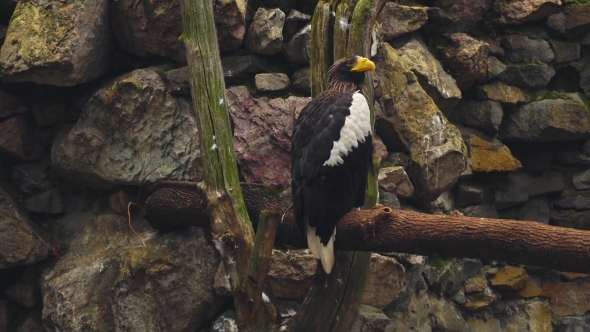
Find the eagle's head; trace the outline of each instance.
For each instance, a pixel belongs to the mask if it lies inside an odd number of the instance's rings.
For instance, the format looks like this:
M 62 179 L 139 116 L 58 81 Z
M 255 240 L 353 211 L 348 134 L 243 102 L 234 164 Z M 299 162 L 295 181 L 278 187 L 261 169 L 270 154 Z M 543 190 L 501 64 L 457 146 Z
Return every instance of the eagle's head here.
M 355 86 L 363 86 L 366 71 L 375 71 L 375 64 L 367 58 L 359 56 L 350 56 L 345 58 L 344 58 L 337 61 L 331 66 L 328 72 L 328 83 L 329 87 L 336 87 L 342 85 L 348 85 L 352 84 Z

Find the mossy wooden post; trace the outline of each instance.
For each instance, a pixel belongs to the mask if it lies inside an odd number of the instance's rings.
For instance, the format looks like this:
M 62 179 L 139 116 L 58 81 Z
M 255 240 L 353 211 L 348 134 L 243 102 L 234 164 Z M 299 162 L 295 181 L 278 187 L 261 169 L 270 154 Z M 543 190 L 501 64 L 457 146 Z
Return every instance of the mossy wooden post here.
M 317 4 L 312 21 L 312 43 L 311 57 L 312 95 L 315 96 L 326 88 L 326 77 L 330 64 L 336 60 L 349 55 L 361 55 L 369 57 L 372 28 L 378 13 L 384 5 L 385 0 L 336 0 L 326 1 L 322 0 Z M 319 268 L 313 284 L 295 318 L 285 324 L 289 330 L 300 331 L 348 331 L 356 319 L 366 280 L 370 262 L 371 252 L 353 252 L 336 252 L 336 261 L 331 274 L 327 275 Z M 372 166 L 369 176 L 369 186 L 366 199 L 365 208 L 371 208 L 377 203 L 378 191 L 375 172 L 376 168 Z M 368 78 L 366 82 L 372 119 L 374 120 L 372 79 Z
M 204 180 L 201 184 L 201 188 L 207 198 L 211 229 L 216 237 L 215 241 L 229 275 L 234 297 L 240 331 L 265 331 L 272 330 L 275 319 L 270 312 L 267 317 L 260 318 L 268 311 L 260 312 L 260 308 L 265 308 L 264 304 L 258 303 L 263 299 L 252 295 L 260 293 L 254 288 L 258 285 L 247 280 L 248 269 L 253 270 L 258 268 L 249 266 L 254 244 L 254 234 L 242 196 L 233 144 L 231 127 L 226 105 L 225 88 L 213 15 L 213 2 L 206 0 L 180 0 L 184 32 L 181 37 L 185 44 L 189 71 L 192 98 L 197 117 L 204 171 Z

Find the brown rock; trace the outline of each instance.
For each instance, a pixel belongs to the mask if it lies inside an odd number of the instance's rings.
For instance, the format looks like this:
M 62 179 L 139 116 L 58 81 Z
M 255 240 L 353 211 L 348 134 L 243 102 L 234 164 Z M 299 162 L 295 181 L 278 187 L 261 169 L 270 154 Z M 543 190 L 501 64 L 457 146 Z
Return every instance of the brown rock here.
M 521 289 L 525 286 L 529 279 L 529 277 L 524 268 L 520 267 L 508 267 L 504 269 L 497 272 L 491 280 L 491 285 L 500 289 L 509 290 L 516 290 Z
M 377 19 L 381 24 L 384 42 L 398 37 L 404 34 L 417 30 L 428 21 L 428 7 L 406 6 L 400 5 L 393 2 L 387 2 L 381 13 Z
M 577 37 L 587 32 L 590 28 L 590 5 L 586 4 L 570 6 L 563 12 L 561 12 L 551 15 L 547 20 L 547 25 L 555 32 L 564 37 L 569 39 Z
M 248 0 L 219 0 L 214 2 L 214 15 L 219 46 L 221 51 L 232 51 L 236 50 L 242 45 L 246 32 L 246 24 L 245 20 Z
M 263 92 L 284 90 L 290 86 L 290 81 L 287 75 L 283 73 L 262 73 L 255 76 L 255 85 L 258 90 Z
M 394 166 L 392 167 L 384 167 L 379 169 L 378 177 L 379 187 L 384 190 L 388 192 L 394 193 L 397 197 L 402 198 L 411 198 L 414 192 L 414 188 L 408 176 L 403 167 L 399 166 Z
M 318 262 L 318 260 L 306 250 L 292 250 L 282 251 L 273 249 L 273 253 L 268 274 L 269 283 L 275 297 L 289 299 L 302 299 L 312 285 Z
M 180 8 L 178 0 L 157 0 L 153 1 L 145 0 L 134 1 L 130 0 L 113 1 L 110 9 L 113 28 L 122 48 L 127 52 L 144 57 L 156 55 L 170 58 L 180 62 L 186 62 L 184 43 L 178 38 L 182 33 L 183 29 Z
M 542 296 L 550 299 L 550 305 L 555 319 L 559 319 L 568 316 L 581 316 L 590 310 L 590 303 L 587 298 L 590 298 L 590 283 L 568 282 L 570 283 L 544 284 L 542 286 Z
M 13 159 L 20 161 L 27 161 L 29 162 L 39 160 L 42 156 L 43 153 L 41 144 L 35 138 L 26 120 L 21 116 L 16 116 L 0 122 L 0 153 Z
M 440 8 L 452 19 L 452 23 L 439 29 L 444 32 L 467 32 L 480 25 L 485 13 L 487 13 L 491 7 L 493 0 L 455 0 L 451 1 L 445 0 L 434 0 L 434 6 Z
M 479 99 L 487 99 L 497 101 L 502 103 L 513 104 L 523 103 L 529 101 L 523 90 L 517 87 L 513 86 L 507 85 L 498 81 L 495 81 L 489 84 L 477 87 L 477 95 Z
M 522 167 L 520 161 L 513 157 L 508 147 L 497 139 L 488 136 L 474 129 L 464 127 L 460 127 L 461 132 L 465 143 L 469 148 L 470 153 L 471 167 L 474 172 L 513 171 Z
M 551 308 L 545 303 L 540 301 L 537 301 L 526 304 L 524 308 L 529 317 L 529 332 L 548 332 L 553 331 L 552 320 L 552 315 Z
M 493 23 L 496 26 L 518 25 L 523 23 L 537 20 L 548 17 L 559 9 L 561 4 L 561 0 L 514 0 L 512 1 L 495 1 L 493 11 L 494 16 Z
M 7 92 L 0 90 L 0 119 L 7 118 L 19 114 L 24 113 L 28 111 L 27 107 L 20 102 L 17 98 Z
M 266 9 L 261 7 L 257 10 L 252 22 L 248 30 L 247 35 L 245 40 L 245 44 L 250 52 L 268 55 L 273 55 L 281 51 L 283 44 L 283 27 L 285 20 L 285 14 L 279 9 Z
M 386 158 L 387 158 L 388 154 L 387 149 L 383 141 L 379 136 L 375 134 L 373 137 L 373 150 L 374 155 L 377 159 L 377 164 L 381 164 L 381 161 Z
M 0 244 L 0 269 L 16 266 L 34 263 L 44 259 L 50 254 L 50 247 L 33 228 L 30 221 L 24 212 L 19 210 L 7 193 L 0 187 Z
M 539 296 L 543 293 L 542 292 L 541 288 L 537 285 L 535 281 L 529 279 L 526 283 L 524 287 L 517 292 L 516 293 L 516 297 L 519 298 L 531 298 Z
M 108 72 L 113 40 L 109 20 L 107 0 L 92 0 L 81 2 L 66 2 L 55 0 L 41 2 L 19 2 L 11 19 L 6 38 L 0 51 L 0 71 L 4 82 L 19 82 L 28 81 L 59 86 L 71 86 L 92 80 Z
M 479 292 L 484 291 L 488 284 L 487 279 L 486 279 L 482 277 L 474 277 L 466 280 L 463 285 L 464 287 L 464 292 L 466 293 Z
M 234 132 L 234 146 L 238 162 L 244 177 L 247 182 L 263 183 L 271 185 L 285 186 L 290 184 L 291 180 L 289 155 L 291 138 L 294 122 L 295 114 L 299 111 L 309 102 L 310 98 L 292 96 L 286 99 L 253 98 L 244 85 L 227 89 L 228 109 L 235 125 Z
M 464 33 L 455 33 L 450 35 L 450 41 L 452 45 L 449 47 L 439 47 L 442 51 L 443 63 L 454 70 L 458 88 L 463 91 L 471 87 L 475 81 L 485 76 L 487 72 L 488 63 L 489 47 L 487 43 L 475 39 Z
M 488 307 L 497 300 L 497 297 L 493 295 L 490 289 L 486 288 L 484 291 L 479 293 L 472 297 L 466 302 L 464 306 L 466 310 L 473 311 L 479 310 Z
M 397 298 L 402 289 L 404 284 L 405 268 L 393 258 L 373 253 L 371 256 L 371 261 L 367 280 L 364 293 L 362 298 L 361 303 L 383 309 Z

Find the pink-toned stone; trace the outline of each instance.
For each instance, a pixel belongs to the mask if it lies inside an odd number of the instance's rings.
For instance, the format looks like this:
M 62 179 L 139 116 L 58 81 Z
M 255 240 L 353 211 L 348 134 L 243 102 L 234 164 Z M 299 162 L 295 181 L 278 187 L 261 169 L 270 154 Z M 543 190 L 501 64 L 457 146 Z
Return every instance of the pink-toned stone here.
M 452 68 L 456 74 L 454 78 L 456 79 L 457 85 L 462 91 L 471 87 L 476 80 L 485 76 L 487 72 L 489 49 L 489 45 L 482 41 L 475 39 L 464 33 L 455 33 L 450 36 L 452 46 L 442 48 L 442 52 L 443 62 L 448 66 Z
M 0 153 L 13 159 L 20 161 L 34 161 L 40 159 L 42 155 L 42 147 L 36 139 L 31 131 L 27 122 L 23 116 L 15 116 L 0 123 Z
M 261 183 L 269 185 L 285 186 L 290 184 L 291 180 L 290 167 L 290 147 L 295 115 L 309 102 L 311 98 L 296 97 L 269 99 L 265 97 L 259 98 L 252 97 L 244 85 L 227 89 L 228 108 L 234 124 L 234 147 L 241 170 L 246 182 Z
M 374 135 L 373 147 L 374 151 L 375 152 L 373 152 L 377 159 L 378 164 L 380 164 L 382 160 L 386 158 L 388 155 L 387 149 L 383 141 L 378 135 Z
M 510 1 L 495 1 L 493 10 L 494 14 L 493 24 L 496 26 L 516 25 L 545 18 L 546 18 L 557 11 L 562 3 L 560 0 L 514 0 Z

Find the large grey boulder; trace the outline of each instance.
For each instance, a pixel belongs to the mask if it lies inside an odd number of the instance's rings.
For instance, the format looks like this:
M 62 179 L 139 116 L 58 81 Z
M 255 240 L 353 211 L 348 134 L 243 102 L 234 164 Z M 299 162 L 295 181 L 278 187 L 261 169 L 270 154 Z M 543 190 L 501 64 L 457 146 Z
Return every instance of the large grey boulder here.
M 576 140 L 590 137 L 590 114 L 585 105 L 572 100 L 558 99 L 552 100 L 548 99 L 546 100 L 536 101 L 519 107 L 515 112 L 511 113 L 505 117 L 502 123 L 499 134 L 500 139 L 511 141 L 540 142 Z
M 50 247 L 30 224 L 30 221 L 23 212 L 17 207 L 12 199 L 4 189 L 0 186 L 0 269 L 21 265 L 34 263 L 44 259 L 50 254 Z
M 523 65 L 508 65 L 504 71 L 497 76 L 497 78 L 509 85 L 513 85 L 519 87 L 537 89 L 546 87 L 556 72 L 553 68 L 545 65 L 529 64 Z
M 382 43 L 376 58 L 377 71 L 380 81 L 380 89 L 383 93 L 379 100 L 379 107 L 376 111 L 376 130 L 389 150 L 396 151 L 405 150 L 410 152 L 410 161 L 406 171 L 409 176 L 414 187 L 414 195 L 412 199 L 423 201 L 429 201 L 434 200 L 453 185 L 467 166 L 467 151 L 458 129 L 453 125 L 449 123 L 442 113 L 421 86 L 413 72 L 413 68 L 405 66 L 404 60 L 388 43 Z
M 283 44 L 283 34 L 282 32 L 285 21 L 285 15 L 279 8 L 273 9 L 258 8 L 246 36 L 245 44 L 250 52 L 268 55 L 273 55 L 281 51 Z
M 212 286 L 215 271 L 220 261 L 219 255 L 206 239 L 202 230 L 197 228 L 190 228 L 181 232 L 155 233 L 144 222 L 133 224 L 136 230 L 145 243 L 145 247 L 129 229 L 127 218 L 116 215 L 94 215 L 79 213 L 69 215 L 55 222 L 53 233 L 68 245 L 68 249 L 59 261 L 44 268 L 40 280 L 43 303 L 43 322 L 47 331 L 194 331 L 220 307 L 222 301 L 214 292 Z
M 503 116 L 503 110 L 501 104 L 496 101 L 463 101 L 456 106 L 450 116 L 451 120 L 474 128 L 479 129 L 492 136 L 496 134 L 500 126 Z
M 448 110 L 458 103 L 461 98 L 461 92 L 457 86 L 455 79 L 445 71 L 440 63 L 430 52 L 420 36 L 416 34 L 409 35 L 411 36 L 401 38 L 395 41 L 394 45 L 401 61 L 405 67 L 413 72 L 418 79 L 420 85 L 428 94 L 440 109 L 444 111 Z
M 535 60 L 550 63 L 554 58 L 554 54 L 548 42 L 542 39 L 535 39 L 520 35 L 510 35 L 503 38 L 500 45 L 505 49 L 507 59 L 516 63 L 526 60 Z
M 77 124 L 69 131 L 65 130 L 55 139 L 52 149 L 52 164 L 57 173 L 63 178 L 81 185 L 102 188 L 110 188 L 116 185 L 140 185 L 146 176 L 152 172 L 146 182 L 153 182 L 163 180 L 200 180 L 201 175 L 199 143 L 195 115 L 189 100 L 172 96 L 166 90 L 163 80 L 153 68 L 136 70 L 117 78 L 96 92 L 84 107 Z
M 109 20 L 107 0 L 92 0 L 81 2 L 66 2 L 52 0 L 43 2 L 27 1 L 19 2 L 10 22 L 5 42 L 0 50 L 0 71 L 3 81 L 18 82 L 29 81 L 37 83 L 61 86 L 70 86 L 89 81 L 108 72 L 112 48 L 112 34 Z

